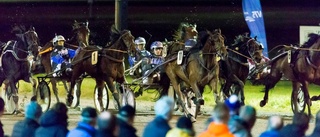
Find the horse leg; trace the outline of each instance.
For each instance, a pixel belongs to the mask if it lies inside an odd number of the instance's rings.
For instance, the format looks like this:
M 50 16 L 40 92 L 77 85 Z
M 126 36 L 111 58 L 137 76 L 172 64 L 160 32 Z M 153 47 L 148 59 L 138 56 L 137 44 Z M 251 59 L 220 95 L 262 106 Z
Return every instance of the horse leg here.
M 118 92 L 117 91 L 116 89 L 115 91 L 115 86 L 113 82 L 114 80 L 110 77 L 109 77 L 105 79 L 106 82 L 108 87 L 112 94 L 117 104 L 118 108 L 121 108 L 120 101 L 119 102 L 120 97 Z M 120 84 L 122 84 L 121 82 Z
M 311 116 L 311 108 L 310 110 L 311 102 L 309 93 L 308 88 L 309 83 L 307 81 L 303 81 L 305 82 L 302 82 L 302 88 L 301 86 L 303 93 L 304 91 L 304 101 L 306 101 L 306 104 L 308 108 L 308 115 Z
M 50 79 L 53 91 L 56 98 L 57 102 L 60 102 L 58 95 L 58 92 L 57 83 L 56 79 L 52 78 Z
M 214 102 L 218 103 L 222 102 L 221 91 L 218 92 L 218 87 L 217 89 L 218 85 L 218 78 L 213 78 L 212 81 L 211 79 L 209 84 L 211 88 L 211 90 L 213 94 L 216 101 Z
M 105 81 L 101 80 L 96 79 L 96 83 L 98 90 L 98 97 L 97 98 L 100 105 L 100 108 L 101 112 L 105 110 L 103 105 L 102 98 L 103 98 L 102 94 L 104 86 L 104 82 Z
M 281 78 L 282 74 L 281 73 L 277 73 L 272 75 L 271 74 L 267 76 L 266 75 L 266 79 L 263 84 L 265 85 L 264 94 L 265 92 L 263 100 L 260 101 L 260 107 L 261 107 L 265 106 L 268 101 L 268 93 L 270 89 L 275 88 L 273 87 L 277 84 L 275 83 L 278 83 Z
M 37 83 L 36 79 L 35 79 L 31 77 L 29 77 L 31 85 L 32 85 L 33 89 L 33 96 L 36 96 L 36 89 Z

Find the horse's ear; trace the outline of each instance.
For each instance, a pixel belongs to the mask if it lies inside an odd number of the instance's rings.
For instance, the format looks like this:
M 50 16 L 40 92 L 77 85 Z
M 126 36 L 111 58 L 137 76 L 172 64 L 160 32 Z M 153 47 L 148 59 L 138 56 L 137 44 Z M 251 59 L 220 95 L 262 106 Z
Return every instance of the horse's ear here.
M 257 40 L 257 36 L 255 36 L 254 39 Z
M 29 30 L 31 31 L 35 31 L 35 28 L 32 26 L 30 26 Z
M 111 32 L 119 33 L 119 31 L 114 24 L 111 26 Z
M 85 24 L 86 26 L 87 28 L 89 23 L 88 21 L 88 19 Z

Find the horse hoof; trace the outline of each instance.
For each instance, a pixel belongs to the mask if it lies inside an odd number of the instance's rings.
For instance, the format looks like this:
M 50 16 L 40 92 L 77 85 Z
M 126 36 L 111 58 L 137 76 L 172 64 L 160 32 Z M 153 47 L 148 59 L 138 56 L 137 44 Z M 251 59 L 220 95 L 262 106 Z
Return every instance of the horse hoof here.
M 204 100 L 202 99 L 198 99 L 198 101 L 197 101 L 199 105 L 204 105 Z
M 261 100 L 263 101 L 260 101 L 260 107 L 264 107 L 266 105 L 266 101 L 265 100 Z
M 187 115 L 187 116 L 191 121 L 192 123 L 196 122 L 196 118 L 190 114 Z

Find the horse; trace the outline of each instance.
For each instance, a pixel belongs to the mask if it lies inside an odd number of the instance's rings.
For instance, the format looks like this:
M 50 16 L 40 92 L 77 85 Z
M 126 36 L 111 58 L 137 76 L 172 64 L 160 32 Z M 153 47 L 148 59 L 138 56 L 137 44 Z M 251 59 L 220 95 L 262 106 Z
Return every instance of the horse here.
M 244 33 L 246 34 L 239 35 L 235 38 L 234 43 L 230 46 L 227 47 L 228 52 L 228 56 L 225 60 L 221 60 L 219 61 L 220 67 L 220 75 L 221 89 L 223 92 L 226 98 L 227 98 L 232 94 L 236 94 L 239 98 L 240 101 L 243 106 L 245 98 L 244 95 L 244 91 L 243 89 L 249 73 L 248 59 L 252 59 L 256 62 L 260 62 L 261 57 L 262 59 L 262 53 L 260 52 L 255 51 L 260 49 L 258 47 L 261 45 L 257 42 L 256 38 L 252 38 L 248 36 L 248 33 Z M 230 93 L 231 86 L 235 85 L 234 90 Z M 252 49 L 257 49 L 255 50 L 249 50 L 249 48 Z M 255 55 L 254 57 L 250 55 Z
M 320 55 L 319 51 L 320 47 L 320 35 L 311 33 L 307 36 L 309 37 L 308 41 L 303 44 L 301 48 L 299 47 L 294 47 L 283 45 L 278 46 L 275 48 L 281 47 L 281 49 L 288 49 L 296 52 L 297 57 L 290 60 L 293 62 L 289 62 L 288 58 L 291 58 L 287 52 L 283 52 L 274 58 L 265 65 L 271 65 L 271 72 L 258 82 L 260 82 L 265 86 L 264 91 L 265 92 L 263 100 L 261 100 L 260 105 L 262 108 L 268 101 L 268 94 L 269 90 L 273 88 L 279 82 L 282 77 L 289 79 L 292 83 L 292 108 L 294 113 L 301 111 L 303 112 L 305 107 L 298 111 L 298 93 L 302 90 L 304 97 L 302 98 L 307 106 L 308 110 L 308 114 L 311 114 L 310 106 L 311 104 L 310 96 L 308 91 L 308 87 L 309 83 L 314 83 L 312 84 L 320 85 L 320 61 L 317 59 Z M 313 99 L 317 97 L 314 95 Z
M 191 24 L 183 22 L 181 23 L 180 24 L 178 28 L 175 32 L 173 36 L 174 37 L 174 41 L 176 41 L 184 43 L 186 40 L 191 39 L 196 39 L 198 34 L 198 32 L 196 28 L 197 28 L 197 25 L 195 24 Z
M 120 31 L 116 29 L 114 25 L 111 28 L 110 42 L 105 46 L 101 48 L 95 47 L 90 46 L 79 50 L 79 52 L 74 58 L 72 62 L 72 69 L 73 69 L 71 78 L 70 82 L 72 83 L 67 96 L 66 103 L 69 107 L 73 100 L 73 93 L 72 91 L 76 81 L 82 73 L 86 73 L 90 76 L 95 79 L 98 90 L 98 100 L 100 104 L 100 109 L 101 111 L 105 110 L 102 101 L 102 93 L 104 86 L 104 82 L 106 82 L 109 89 L 112 92 L 113 96 L 117 103 L 118 108 L 120 108 L 119 95 L 116 91 L 113 82 L 115 81 L 121 84 L 126 82 L 124 74 L 124 59 L 126 54 L 135 55 L 136 51 L 134 40 L 134 38 L 129 30 L 124 30 Z M 93 57 L 91 56 L 94 52 L 98 55 L 96 59 L 97 62 L 94 66 L 91 61 Z
M 75 21 L 72 27 L 73 37 L 65 43 L 65 47 L 70 48 L 75 50 L 82 47 L 82 48 L 88 46 L 89 44 L 90 29 L 88 27 L 88 22 L 79 22 Z M 48 75 L 52 75 L 53 70 L 52 71 L 51 60 L 51 53 L 53 49 L 54 46 L 52 40 L 48 42 L 41 48 L 41 49 L 39 54 L 40 58 L 39 60 L 41 65 L 43 66 L 46 74 Z M 52 88 L 54 92 L 54 93 L 58 103 L 59 102 L 58 91 L 58 89 L 56 85 L 57 81 L 58 80 L 62 80 L 63 83 L 66 90 L 67 91 L 68 91 L 68 87 L 65 81 L 71 79 L 67 76 L 64 76 L 60 78 L 54 78 L 51 76 L 50 80 L 52 85 Z
M 17 94 L 18 94 L 18 90 L 15 84 L 20 80 L 24 80 L 24 81 L 32 84 L 33 88 L 33 95 L 35 95 L 36 88 L 36 84 L 35 80 L 31 77 L 29 60 L 33 57 L 36 57 L 38 53 L 39 39 L 34 27 L 30 27 L 29 30 L 26 30 L 25 27 L 20 25 L 21 26 L 15 26 L 12 30 L 16 32 L 16 40 L 11 40 L 7 42 L 3 49 L 1 56 L 1 65 L 0 86 L 3 82 L 4 86 L 3 88 L 6 93 L 8 98 L 4 99 L 8 101 L 11 97 L 15 104 L 15 107 L 13 113 L 19 113 L 18 106 L 18 102 L 19 98 Z
M 180 88 L 180 81 L 184 82 L 188 85 L 190 85 L 196 96 L 193 100 L 199 109 L 204 103 L 202 96 L 203 90 L 205 85 L 209 84 L 213 92 L 217 95 L 217 86 L 219 70 L 219 65 L 216 59 L 218 54 L 224 56 L 225 56 L 227 52 L 224 43 L 224 38 L 222 34 L 220 29 L 217 29 L 212 32 L 208 31 L 204 31 L 199 34 L 198 38 L 198 42 L 196 46 L 190 49 L 190 52 L 185 59 L 183 65 L 178 65 L 176 61 L 177 55 L 176 56 L 177 50 L 181 50 L 184 46 L 181 44 L 172 44 L 168 49 L 169 56 L 165 59 L 169 62 L 165 64 L 165 70 L 178 97 L 179 104 L 184 110 L 185 115 L 189 117 L 194 121 L 196 117 L 188 112 L 187 106 L 182 101 L 183 95 Z

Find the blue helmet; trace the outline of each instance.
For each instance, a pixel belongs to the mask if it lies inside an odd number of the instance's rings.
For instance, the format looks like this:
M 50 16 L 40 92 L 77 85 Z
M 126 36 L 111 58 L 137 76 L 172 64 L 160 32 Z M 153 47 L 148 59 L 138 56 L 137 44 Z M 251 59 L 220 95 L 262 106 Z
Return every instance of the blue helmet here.
M 186 47 L 192 47 L 196 45 L 197 43 L 195 39 L 188 39 L 187 41 L 186 39 L 185 46 Z
M 163 46 L 162 42 L 158 41 L 156 41 L 152 43 L 151 46 L 151 50 L 154 50 L 156 48 L 163 48 Z

